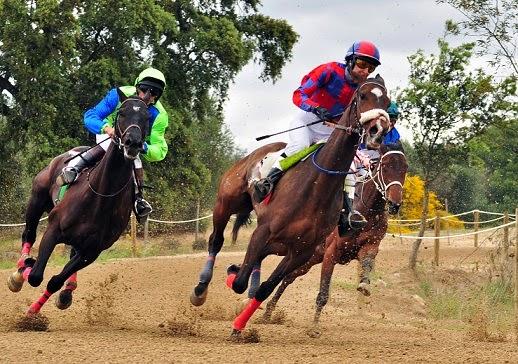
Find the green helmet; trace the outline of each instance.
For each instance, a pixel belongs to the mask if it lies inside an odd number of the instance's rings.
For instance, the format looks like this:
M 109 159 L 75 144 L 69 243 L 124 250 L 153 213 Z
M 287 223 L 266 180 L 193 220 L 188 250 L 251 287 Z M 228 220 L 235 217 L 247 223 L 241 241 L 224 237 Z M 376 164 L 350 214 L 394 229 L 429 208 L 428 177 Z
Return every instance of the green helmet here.
M 391 101 L 389 106 L 387 110 L 389 117 L 394 118 L 398 118 L 399 114 L 400 114 L 397 103 L 395 101 Z
M 166 86 L 166 81 L 164 76 L 162 72 L 154 68 L 150 67 L 142 71 L 136 79 L 135 81 L 135 85 L 138 89 L 142 86 L 155 89 L 159 92 L 158 93 L 156 100 L 158 100 L 163 92 Z

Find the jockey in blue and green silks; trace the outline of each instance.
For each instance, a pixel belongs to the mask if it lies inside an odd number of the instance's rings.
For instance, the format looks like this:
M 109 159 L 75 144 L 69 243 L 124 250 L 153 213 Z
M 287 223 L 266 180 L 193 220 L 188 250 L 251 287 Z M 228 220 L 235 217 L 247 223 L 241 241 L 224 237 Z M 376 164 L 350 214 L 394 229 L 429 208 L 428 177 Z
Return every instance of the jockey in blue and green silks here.
M 147 104 L 150 116 L 150 134 L 146 137 L 141 154 L 146 161 L 154 162 L 163 160 L 167 154 L 168 148 L 164 135 L 168 124 L 168 114 L 159 100 L 166 86 L 166 81 L 162 72 L 153 68 L 147 68 L 139 74 L 133 86 L 123 86 L 118 88 L 127 96 L 137 95 Z M 103 157 L 115 134 L 113 126 L 118 110 L 121 104 L 116 88 L 112 88 L 98 104 L 84 113 L 84 125 L 88 130 L 96 135 L 97 142 L 103 142 L 82 154 L 80 158 L 74 158 L 63 170 L 61 177 L 64 184 L 69 184 L 75 181 L 83 168 L 93 165 Z M 135 174 L 137 185 L 137 189 L 135 205 L 135 211 L 138 217 L 146 217 L 152 210 L 150 204 L 142 198 L 143 171 L 141 159 L 137 157 L 135 161 Z

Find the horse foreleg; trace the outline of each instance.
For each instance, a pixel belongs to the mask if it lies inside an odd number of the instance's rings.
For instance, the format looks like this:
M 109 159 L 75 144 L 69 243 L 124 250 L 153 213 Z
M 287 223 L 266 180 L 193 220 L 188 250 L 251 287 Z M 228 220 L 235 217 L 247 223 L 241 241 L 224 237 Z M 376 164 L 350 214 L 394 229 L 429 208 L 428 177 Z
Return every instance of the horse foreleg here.
M 322 264 L 321 273 L 320 288 L 316 300 L 316 308 L 313 322 L 316 327 L 319 323 L 320 316 L 324 307 L 327 303 L 329 298 L 329 290 L 331 279 L 337 259 L 337 255 L 335 246 L 335 242 L 326 249 L 323 260 Z
M 78 254 L 75 254 L 64 267 L 61 272 L 50 279 L 44 292 L 40 298 L 31 304 L 26 315 L 30 316 L 38 313 L 51 296 L 62 288 L 65 282 L 69 278 L 73 283 L 76 272 L 92 263 L 96 259 L 98 255 L 93 255 L 88 257 L 84 257 Z
M 251 273 L 255 265 L 261 262 L 264 257 L 263 250 L 265 247 L 267 239 L 269 235 L 269 228 L 263 224 L 262 226 L 258 226 L 252 235 L 243 262 L 240 267 L 232 264 L 227 270 L 227 279 L 226 283 L 228 287 L 233 289 L 236 293 L 240 294 L 246 291 Z
M 240 314 L 236 318 L 233 323 L 233 329 L 232 336 L 236 337 L 240 335 L 241 331 L 245 328 L 247 323 L 253 314 L 260 306 L 262 302 L 268 298 L 278 284 L 289 274 L 306 262 L 312 256 L 313 250 L 302 252 L 297 253 L 299 254 L 285 256 L 267 280 L 261 284 L 254 297 Z
M 200 306 L 206 301 L 208 286 L 212 279 L 215 260 L 223 245 L 224 239 L 224 230 L 230 218 L 230 214 L 226 212 L 221 203 L 218 203 L 213 212 L 213 231 L 209 237 L 208 250 L 208 256 L 203 269 L 200 274 L 198 283 L 195 287 L 190 297 L 190 302 L 195 306 Z
M 24 269 L 23 274 L 24 279 L 28 281 L 31 286 L 36 287 L 40 285 L 43 280 L 43 276 L 45 268 L 50 257 L 57 243 L 60 239 L 60 233 L 59 235 L 57 224 L 53 224 L 48 227 L 46 231 L 41 240 L 37 257 L 33 267 L 28 267 Z
M 57 297 L 55 303 L 58 308 L 62 310 L 67 309 L 72 303 L 73 298 L 72 293 L 77 287 L 77 272 L 74 272 L 68 279 L 65 285 L 65 288 L 61 290 L 61 291 Z M 77 253 L 74 248 L 71 248 L 70 257 L 71 261 Z
M 256 292 L 259 287 L 260 283 L 261 263 L 262 262 L 259 262 L 255 264 L 250 277 L 250 287 L 248 291 L 248 298 L 251 299 L 254 297 Z
M 360 264 L 359 280 L 359 284 L 357 290 L 365 296 L 370 296 L 371 293 L 370 288 L 370 275 L 374 268 L 375 258 L 378 252 L 379 242 L 375 244 L 367 244 L 362 247 L 358 253 L 358 260 Z

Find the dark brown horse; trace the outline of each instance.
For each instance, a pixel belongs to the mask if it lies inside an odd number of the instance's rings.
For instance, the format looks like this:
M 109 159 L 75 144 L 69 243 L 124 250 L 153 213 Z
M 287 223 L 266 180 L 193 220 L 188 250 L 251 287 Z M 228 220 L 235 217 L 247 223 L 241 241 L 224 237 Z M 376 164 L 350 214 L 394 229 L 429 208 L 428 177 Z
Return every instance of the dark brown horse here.
M 116 136 L 99 164 L 87 172 L 83 173 L 76 182 L 72 184 L 62 200 L 54 207 L 53 202 L 60 188 L 55 182 L 66 162 L 74 154 L 69 152 L 54 158 L 49 165 L 38 174 L 33 181 L 32 192 L 26 211 L 26 225 L 22 235 L 22 256 L 18 262 L 19 269 L 9 277 L 8 287 L 15 292 L 20 290 L 26 279 L 33 288 L 39 286 L 43 279 L 44 269 L 53 250 L 58 243 L 65 243 L 72 247 L 70 259 L 61 272 L 50 279 L 43 295 L 29 307 L 28 315 L 38 313 L 49 297 L 60 289 L 68 279 L 67 285 L 58 297 L 56 304 L 63 309 L 68 307 L 72 301 L 72 292 L 76 287 L 76 272 L 92 263 L 102 251 L 112 246 L 127 226 L 132 209 L 134 189 L 133 167 L 135 159 L 143 149 L 143 143 L 149 129 L 149 115 L 147 105 L 136 96 L 128 98 L 119 90 L 120 107 L 116 118 L 115 129 Z M 30 249 L 35 242 L 37 225 L 40 218 L 45 211 L 49 212 L 48 225 L 39 245 L 38 255 L 35 260 L 29 257 Z
M 286 276 L 309 260 L 313 254 L 316 246 L 324 240 L 336 226 L 341 205 L 344 179 L 362 134 L 371 148 L 378 148 L 382 137 L 389 128 L 389 121 L 385 111 L 388 106 L 389 101 L 383 79 L 379 76 L 366 81 L 360 85 L 354 95 L 351 103 L 338 122 L 327 143 L 310 158 L 291 168 L 279 182 L 267 205 L 252 201 L 252 187 L 249 181 L 254 178 L 254 168 L 268 152 L 279 149 L 282 145 L 274 144 L 260 148 L 234 165 L 222 178 L 214 212 L 215 229 L 209 240 L 209 257 L 200 277 L 200 281 L 191 296 L 191 302 L 196 305 L 202 304 L 206 297 L 208 283 L 212 275 L 214 260 L 223 243 L 223 232 L 220 225 L 226 225 L 231 214 L 238 213 L 238 219 L 248 215 L 254 207 L 258 219 L 257 227 L 253 233 L 243 263 L 239 266 L 229 266 L 227 283 L 235 292 L 242 293 L 247 289 L 248 281 L 253 269 L 269 254 L 286 255 L 267 281 L 261 284 L 250 303 L 236 319 L 233 326 L 233 334 L 238 335 L 243 330 L 252 314 L 282 280 Z
M 330 283 L 335 264 L 346 264 L 355 258 L 359 261 L 361 269 L 360 274 L 360 280 L 357 290 L 366 296 L 370 295 L 370 276 L 379 247 L 381 241 L 385 235 L 388 227 L 387 205 L 389 214 L 397 214 L 402 202 L 402 189 L 408 167 L 401 144 L 382 145 L 380 149 L 381 157 L 378 163 L 373 164 L 364 180 L 356 185 L 355 208 L 365 216 L 368 222 L 367 226 L 361 231 L 350 230 L 344 237 L 339 237 L 337 228 L 328 236 L 325 242 L 317 247 L 314 254 L 308 262 L 285 278 L 272 298 L 268 303 L 264 315 L 265 320 L 269 320 L 276 305 L 284 291 L 296 278 L 307 273 L 311 267 L 322 262 L 320 289 L 316 302 L 316 311 L 313 323 L 318 324 L 321 312 L 328 300 Z

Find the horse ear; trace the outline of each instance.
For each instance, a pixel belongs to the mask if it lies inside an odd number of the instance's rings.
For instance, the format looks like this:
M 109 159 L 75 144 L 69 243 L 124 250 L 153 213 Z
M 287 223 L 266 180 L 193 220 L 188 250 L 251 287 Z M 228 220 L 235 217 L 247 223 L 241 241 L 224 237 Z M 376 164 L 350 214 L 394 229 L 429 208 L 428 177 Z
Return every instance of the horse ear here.
M 384 85 L 385 85 L 384 80 L 380 75 L 381 74 L 376 74 L 375 79 L 377 80 Z
M 117 88 L 117 92 L 118 94 L 119 100 L 121 103 L 125 101 L 128 97 L 122 92 L 120 88 Z

